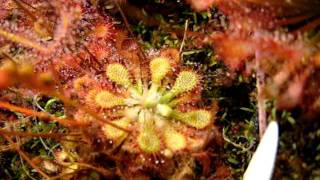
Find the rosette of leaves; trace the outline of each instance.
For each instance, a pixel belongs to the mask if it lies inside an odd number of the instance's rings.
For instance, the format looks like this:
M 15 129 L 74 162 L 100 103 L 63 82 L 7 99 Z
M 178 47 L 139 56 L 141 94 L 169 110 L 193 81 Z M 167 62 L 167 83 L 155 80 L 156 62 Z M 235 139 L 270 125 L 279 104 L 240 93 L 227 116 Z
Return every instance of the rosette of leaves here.
M 106 75 L 108 79 L 119 87 L 123 93 L 119 94 L 114 92 L 112 88 L 110 90 L 93 88 L 89 92 L 86 97 L 86 103 L 97 109 L 103 109 L 113 114 L 117 114 L 116 118 L 112 116 L 112 123 L 119 127 L 130 130 L 130 133 L 122 130 L 109 124 L 105 124 L 101 128 L 106 138 L 110 140 L 115 144 L 122 144 L 122 149 L 131 152 L 136 152 L 146 154 L 161 154 L 167 157 L 172 157 L 176 152 L 191 151 L 196 151 L 202 148 L 206 141 L 209 130 L 214 118 L 214 112 L 207 108 L 197 107 L 193 97 L 200 88 L 200 75 L 196 72 L 192 70 L 186 70 L 174 71 L 173 65 L 168 58 L 162 57 L 156 57 L 151 60 L 149 64 L 150 77 L 146 79 L 132 78 L 134 76 L 125 65 L 118 63 L 111 63 L 106 66 Z

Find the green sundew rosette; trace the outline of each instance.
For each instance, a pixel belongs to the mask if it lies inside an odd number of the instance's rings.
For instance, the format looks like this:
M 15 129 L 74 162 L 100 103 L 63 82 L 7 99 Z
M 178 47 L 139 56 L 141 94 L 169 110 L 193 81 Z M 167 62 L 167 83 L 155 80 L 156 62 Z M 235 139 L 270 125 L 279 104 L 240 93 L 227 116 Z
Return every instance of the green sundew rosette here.
M 159 85 L 163 79 L 167 74 L 170 71 L 171 67 L 169 60 L 166 58 L 158 57 L 160 58 L 155 58 L 150 62 L 150 66 L 151 78 L 153 84 Z
M 165 143 L 167 148 L 171 150 L 173 152 L 179 151 L 185 149 L 187 145 L 187 141 L 184 135 L 174 129 L 174 128 L 167 126 L 165 129 L 163 134 Z
M 143 130 L 138 136 L 137 140 L 140 148 L 143 152 L 150 153 L 155 153 L 159 151 L 161 147 L 160 146 L 160 142 L 159 138 L 155 132 L 150 130 Z
M 156 109 L 156 113 L 160 114 L 161 116 L 169 118 L 171 115 L 173 111 L 173 109 L 169 106 L 165 104 L 157 104 Z
M 94 99 L 96 104 L 101 107 L 104 108 L 113 108 L 113 107 L 125 105 L 125 102 L 123 98 L 115 95 L 108 91 L 101 91 L 96 94 Z
M 137 140 L 139 148 L 144 152 L 150 154 L 159 152 L 161 148 L 161 144 L 160 139 L 157 134 L 155 130 L 155 127 L 154 122 L 146 111 L 141 111 L 139 115 L 139 120 L 138 120 L 141 125 L 141 130 L 139 135 L 138 136 Z
M 111 64 L 107 66 L 106 73 L 107 77 L 112 81 L 119 85 L 124 86 L 122 87 L 128 88 L 132 86 L 132 81 L 131 83 L 129 73 L 126 67 L 121 64 L 117 63 L 113 64 Z
M 175 119 L 180 121 L 188 125 L 197 129 L 203 129 L 207 127 L 211 123 L 212 117 L 210 111 L 204 110 L 193 110 L 195 111 L 184 112 L 174 111 L 171 116 Z
M 181 94 L 192 90 L 197 86 L 199 79 L 198 75 L 195 72 L 191 71 L 183 71 L 181 72 L 180 72 L 171 90 L 163 96 L 160 100 L 161 103 L 168 103 L 176 96 Z
M 115 63 L 107 66 L 106 70 L 106 74 L 109 79 L 115 83 L 125 88 L 126 90 L 127 88 L 132 95 L 132 96 L 137 97 L 141 95 L 140 89 L 141 84 L 139 84 L 139 80 L 135 88 L 130 79 L 130 77 L 128 69 L 123 65 L 119 63 Z
M 126 136 L 127 134 L 128 133 L 118 128 L 112 126 L 108 124 L 106 124 L 105 126 L 104 124 L 103 131 L 104 133 L 107 138 L 114 140 L 120 139 Z M 112 123 L 120 127 L 125 128 L 129 127 L 131 120 L 127 118 L 123 118 L 116 120 L 112 121 Z
M 147 97 L 145 101 L 145 107 L 153 107 L 157 104 L 160 97 L 160 95 L 158 91 L 158 89 L 161 85 L 161 82 L 166 75 L 167 75 L 171 68 L 171 66 L 168 59 L 166 58 L 158 57 L 160 58 L 154 58 L 150 63 L 151 81 L 152 84 L 151 85 L 150 89 L 149 89 Z

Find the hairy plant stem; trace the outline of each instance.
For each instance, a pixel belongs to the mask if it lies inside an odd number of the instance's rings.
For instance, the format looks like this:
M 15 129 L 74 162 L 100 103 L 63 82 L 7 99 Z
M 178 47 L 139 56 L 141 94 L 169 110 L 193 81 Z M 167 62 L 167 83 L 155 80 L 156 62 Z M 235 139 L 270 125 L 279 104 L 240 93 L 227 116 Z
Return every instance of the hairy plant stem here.
M 259 131 L 259 135 L 260 139 L 261 139 L 266 129 L 267 125 L 266 113 L 265 106 L 265 102 L 264 98 L 262 94 L 262 91 L 265 85 L 264 78 L 264 74 L 260 69 L 259 65 L 260 65 L 259 61 L 257 61 L 257 71 L 256 75 L 257 93 L 257 101 L 258 115 Z

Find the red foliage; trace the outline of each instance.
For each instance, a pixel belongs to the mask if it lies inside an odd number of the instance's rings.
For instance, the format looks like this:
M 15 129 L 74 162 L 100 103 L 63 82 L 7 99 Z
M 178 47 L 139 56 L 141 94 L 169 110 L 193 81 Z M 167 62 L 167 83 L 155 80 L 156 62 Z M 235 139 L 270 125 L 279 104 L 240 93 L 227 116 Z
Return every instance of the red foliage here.
M 242 66 L 243 66 L 245 61 L 248 59 L 252 58 L 252 56 L 254 56 L 256 47 L 254 43 L 250 41 L 245 37 L 241 37 L 241 35 L 231 33 L 224 33 L 214 34 L 212 37 L 213 42 L 215 46 L 215 49 L 220 58 L 233 70 L 238 69 Z
M 214 32 L 209 36 L 211 41 L 214 45 L 214 49 L 218 56 L 232 71 L 236 70 L 241 71 L 246 67 L 246 73 L 250 73 L 254 71 L 264 74 L 264 80 L 267 86 L 263 86 L 264 96 L 277 99 L 279 108 L 305 107 L 302 102 L 306 87 L 307 79 L 313 75 L 313 71 L 316 71 L 313 58 L 318 50 L 316 43 L 311 43 L 307 38 L 299 36 L 297 32 L 301 32 L 309 30 L 319 25 L 319 18 L 313 21 L 305 26 L 300 28 L 293 33 L 287 32 L 281 29 L 287 25 L 292 24 L 296 24 L 311 17 L 315 17 L 318 10 L 315 6 L 318 2 L 294 0 L 297 4 L 304 2 L 303 7 L 291 5 L 284 2 L 268 1 L 268 3 L 258 0 L 243 1 L 233 0 L 229 1 L 217 0 L 209 0 L 205 1 L 189 1 L 195 9 L 199 11 L 204 10 L 214 5 L 227 16 L 229 24 L 225 31 L 221 32 Z M 296 15 L 297 11 L 300 11 L 300 15 Z

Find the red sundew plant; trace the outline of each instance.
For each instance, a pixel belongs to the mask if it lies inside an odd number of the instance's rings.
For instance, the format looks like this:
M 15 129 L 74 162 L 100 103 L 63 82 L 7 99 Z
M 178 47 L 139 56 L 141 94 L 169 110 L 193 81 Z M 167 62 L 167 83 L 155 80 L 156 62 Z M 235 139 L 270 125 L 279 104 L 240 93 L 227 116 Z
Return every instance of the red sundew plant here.
M 319 50 L 318 46 L 319 42 L 318 38 L 319 34 L 316 29 L 319 25 L 319 1 L 313 1 L 295 0 L 291 2 L 281 1 L 263 1 L 257 0 L 239 1 L 235 0 L 229 1 L 212 0 L 194 1 L 190 0 L 189 2 L 195 10 L 202 11 L 214 6 L 224 13 L 228 19 L 228 26 L 225 31 L 219 32 L 213 32 L 207 37 L 202 38 L 207 42 L 211 43 L 219 58 L 233 71 L 242 71 L 244 68 L 246 76 L 256 71 L 257 81 L 259 112 L 260 125 L 261 136 L 265 126 L 266 112 L 262 102 L 266 99 L 275 99 L 277 102 L 277 107 L 281 109 L 288 109 L 299 107 L 307 111 L 311 106 L 301 102 L 307 98 L 314 103 L 317 101 L 313 97 L 318 97 L 317 93 L 310 96 L 309 90 L 315 93 L 310 85 L 308 79 L 314 79 L 318 71 L 317 58 Z M 312 112 L 315 113 L 314 107 Z
M 86 1 L 56 1 L 52 2 L 36 0 L 32 1 L 7 0 L 0 21 L 0 45 L 2 55 L 0 73 L 0 84 L 3 94 L 12 87 L 19 94 L 21 99 L 34 96 L 38 93 L 59 98 L 64 104 L 64 117 L 57 117 L 44 111 L 35 111 L 25 104 L 12 101 L 9 94 L 1 97 L 0 108 L 6 110 L 34 117 L 47 122 L 57 122 L 66 128 L 66 133 L 55 132 L 49 133 L 35 133 L 12 128 L 20 123 L 17 117 L 5 111 L 4 116 L 10 116 L 10 121 L 6 119 L 5 125 L 0 131 L 11 150 L 16 150 L 24 160 L 44 178 L 80 177 L 89 170 L 93 170 L 107 177 L 119 176 L 125 178 L 133 177 L 142 178 L 154 174 L 163 178 L 183 177 L 184 173 L 190 175 L 195 165 L 195 157 L 191 154 L 202 152 L 207 143 L 212 139 L 213 124 L 217 110 L 215 104 L 209 107 L 201 105 L 202 78 L 200 73 L 181 64 L 178 50 L 172 49 L 163 50 L 156 52 L 144 53 L 132 39 L 128 38 L 125 32 L 115 27 L 110 17 L 101 15 Z M 60 149 L 54 152 L 52 160 L 39 157 L 29 157 L 22 147 L 23 143 L 12 137 L 39 137 L 56 139 L 60 144 Z M 105 164 L 98 157 L 109 160 L 111 164 Z M 110 169 L 117 169 L 113 173 Z

